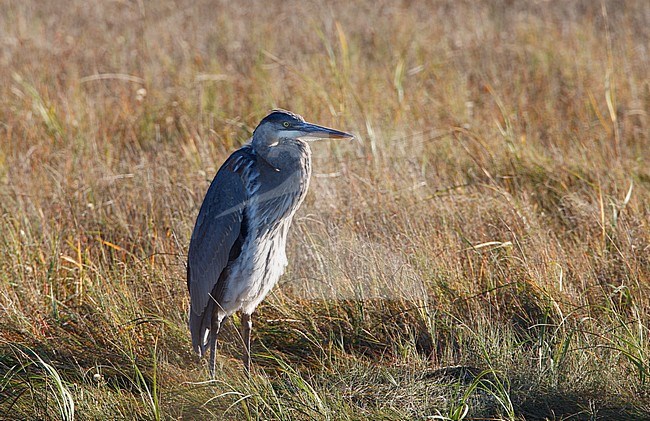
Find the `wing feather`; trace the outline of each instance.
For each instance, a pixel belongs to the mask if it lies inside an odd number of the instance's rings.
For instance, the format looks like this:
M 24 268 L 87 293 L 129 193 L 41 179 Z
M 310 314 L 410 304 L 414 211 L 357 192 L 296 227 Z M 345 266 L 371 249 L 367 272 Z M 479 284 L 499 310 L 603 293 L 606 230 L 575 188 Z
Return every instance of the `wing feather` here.
M 200 210 L 191 238 L 188 255 L 188 285 L 191 302 L 191 312 L 198 316 L 202 316 L 212 297 L 213 290 L 223 290 L 223 285 L 217 288 L 217 283 L 227 281 L 221 275 L 228 264 L 231 251 L 241 233 L 243 216 L 248 198 L 248 193 L 241 176 L 241 167 L 252 159 L 251 154 L 243 147 L 231 155 L 216 174 L 207 192 Z M 217 301 L 221 297 L 214 297 Z

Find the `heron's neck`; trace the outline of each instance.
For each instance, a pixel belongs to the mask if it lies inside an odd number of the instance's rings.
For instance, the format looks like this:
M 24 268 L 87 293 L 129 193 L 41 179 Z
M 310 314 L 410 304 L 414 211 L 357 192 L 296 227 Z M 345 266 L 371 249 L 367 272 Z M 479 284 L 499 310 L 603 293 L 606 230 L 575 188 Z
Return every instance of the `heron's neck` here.
M 280 141 L 276 146 L 257 148 L 257 153 L 263 160 L 277 171 L 282 172 L 292 172 L 297 171 L 310 173 L 311 167 L 311 152 L 307 143 L 300 140 L 292 140 L 287 142 Z

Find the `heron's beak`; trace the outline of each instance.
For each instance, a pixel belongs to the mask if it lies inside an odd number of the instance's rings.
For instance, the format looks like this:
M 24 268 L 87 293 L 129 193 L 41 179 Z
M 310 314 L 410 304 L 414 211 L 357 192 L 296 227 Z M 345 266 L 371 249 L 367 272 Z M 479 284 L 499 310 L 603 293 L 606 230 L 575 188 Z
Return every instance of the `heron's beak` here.
M 325 127 L 310 123 L 304 122 L 293 129 L 301 132 L 300 138 L 306 140 L 329 139 L 351 139 L 355 137 L 348 133 Z

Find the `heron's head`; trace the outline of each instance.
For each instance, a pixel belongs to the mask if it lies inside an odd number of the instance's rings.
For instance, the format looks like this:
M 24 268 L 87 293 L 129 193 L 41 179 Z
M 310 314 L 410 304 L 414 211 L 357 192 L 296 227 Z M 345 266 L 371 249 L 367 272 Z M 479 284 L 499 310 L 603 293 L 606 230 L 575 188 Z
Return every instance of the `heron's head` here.
M 352 135 L 344 132 L 306 122 L 301 116 L 285 110 L 273 110 L 270 114 L 265 117 L 259 124 L 255 130 L 253 136 L 253 146 L 267 148 L 277 146 L 283 142 L 290 141 L 294 141 L 298 139 L 305 140 L 334 139 L 353 139 Z

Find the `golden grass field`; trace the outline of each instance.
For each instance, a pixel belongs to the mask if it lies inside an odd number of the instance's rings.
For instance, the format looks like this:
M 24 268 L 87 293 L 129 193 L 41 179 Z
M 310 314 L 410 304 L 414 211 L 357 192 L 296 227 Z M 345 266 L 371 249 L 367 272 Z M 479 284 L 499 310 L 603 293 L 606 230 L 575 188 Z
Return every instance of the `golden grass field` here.
M 0 419 L 389 419 L 650 420 L 650 3 L 646 1 L 514 1 L 242 2 L 171 0 L 150 1 L 0 1 Z M 254 314 L 253 373 L 248 379 L 241 364 L 238 320 L 228 322 L 221 336 L 216 380 L 209 382 L 207 364 L 192 353 L 187 325 L 186 252 L 192 228 L 209 181 L 228 154 L 247 140 L 259 120 L 274 107 L 288 108 L 311 121 L 355 133 L 356 141 L 314 143 L 314 175 L 308 197 L 296 217 L 288 243 L 289 266 L 279 285 Z

